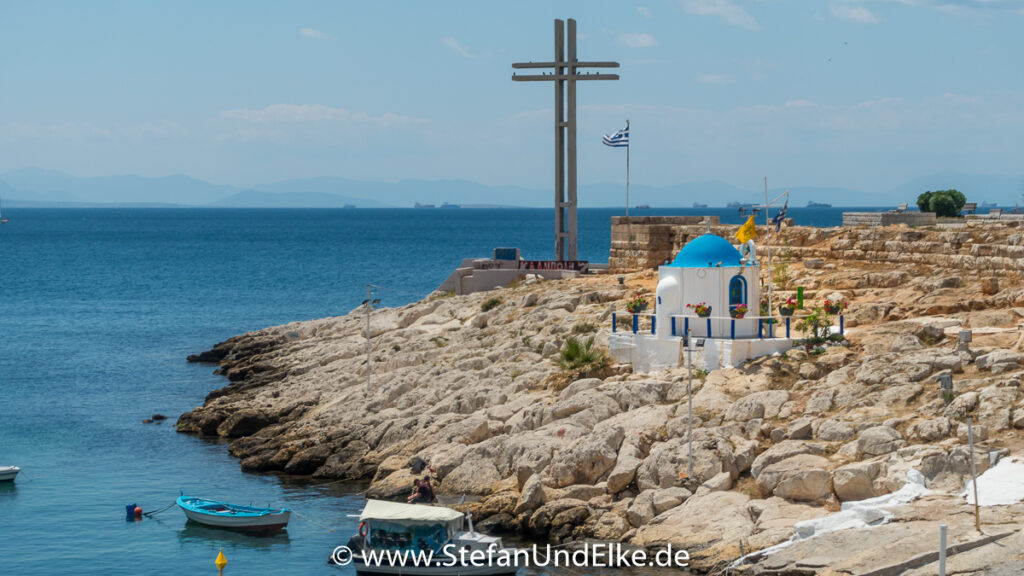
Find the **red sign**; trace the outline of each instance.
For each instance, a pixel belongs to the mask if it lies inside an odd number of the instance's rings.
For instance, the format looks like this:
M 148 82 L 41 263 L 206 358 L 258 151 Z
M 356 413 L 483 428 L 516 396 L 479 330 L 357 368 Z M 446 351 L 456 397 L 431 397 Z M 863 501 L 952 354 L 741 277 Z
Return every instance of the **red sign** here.
M 544 261 L 522 260 L 519 263 L 519 269 L 527 271 L 534 270 L 561 270 L 576 271 L 582 273 L 586 273 L 589 269 L 589 261 Z

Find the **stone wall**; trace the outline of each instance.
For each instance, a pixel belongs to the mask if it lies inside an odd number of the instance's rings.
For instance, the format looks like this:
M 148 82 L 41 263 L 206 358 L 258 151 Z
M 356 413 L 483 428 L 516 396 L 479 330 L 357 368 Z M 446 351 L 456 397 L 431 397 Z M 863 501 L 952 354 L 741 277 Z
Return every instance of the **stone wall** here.
M 912 226 L 936 226 L 936 214 L 928 212 L 845 212 L 842 215 L 842 226 L 872 226 L 870 227 L 903 225 Z
M 784 226 L 781 233 L 772 237 L 772 252 L 774 257 L 796 262 L 807 259 L 845 260 L 881 264 L 923 264 L 958 269 L 968 272 L 997 271 L 1024 271 L 1024 223 L 1017 221 L 965 220 L 961 224 L 911 228 L 905 226 L 823 228 Z M 676 218 L 612 218 L 612 243 L 609 262 L 611 271 L 655 269 L 674 257 L 688 241 L 708 231 L 708 224 L 675 223 Z M 735 244 L 736 225 L 720 225 L 714 222 L 709 231 L 727 238 Z M 758 239 L 758 257 L 763 260 L 767 255 L 765 245 Z
M 712 232 L 724 235 L 730 229 L 735 230 L 735 227 L 719 227 L 719 216 L 625 217 L 612 217 L 611 242 L 609 258 L 609 267 L 612 272 L 654 268 L 673 258 L 687 241 L 707 232 L 709 223 L 712 227 Z

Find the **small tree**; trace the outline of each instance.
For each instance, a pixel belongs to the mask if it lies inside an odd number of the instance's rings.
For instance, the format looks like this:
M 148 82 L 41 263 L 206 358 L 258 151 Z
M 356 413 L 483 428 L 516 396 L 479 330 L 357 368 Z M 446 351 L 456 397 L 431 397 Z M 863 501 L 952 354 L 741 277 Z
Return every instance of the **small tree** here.
M 918 208 L 923 212 L 933 212 L 940 217 L 954 217 L 958 216 L 966 200 L 965 196 L 957 190 L 953 189 L 932 192 L 928 191 L 918 196 L 917 201 Z
M 931 212 L 931 206 L 930 202 L 932 194 L 930 191 L 926 191 L 918 196 L 917 201 L 917 205 L 920 212 Z

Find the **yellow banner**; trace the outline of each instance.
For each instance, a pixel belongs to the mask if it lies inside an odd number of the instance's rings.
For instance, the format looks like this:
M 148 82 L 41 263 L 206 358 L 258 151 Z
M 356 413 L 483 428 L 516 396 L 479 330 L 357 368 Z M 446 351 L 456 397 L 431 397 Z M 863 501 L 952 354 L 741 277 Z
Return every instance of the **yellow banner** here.
M 736 236 L 741 243 L 745 243 L 748 241 L 757 237 L 754 217 L 750 216 L 745 224 L 738 229 Z

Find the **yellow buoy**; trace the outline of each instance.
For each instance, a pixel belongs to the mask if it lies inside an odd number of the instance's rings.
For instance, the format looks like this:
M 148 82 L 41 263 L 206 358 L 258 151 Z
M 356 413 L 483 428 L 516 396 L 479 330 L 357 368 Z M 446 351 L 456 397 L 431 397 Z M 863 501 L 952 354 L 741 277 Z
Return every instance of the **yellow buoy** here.
M 227 563 L 226 557 L 224 556 L 222 548 L 220 549 L 217 556 L 215 560 L 215 564 L 219 570 L 223 570 Z

